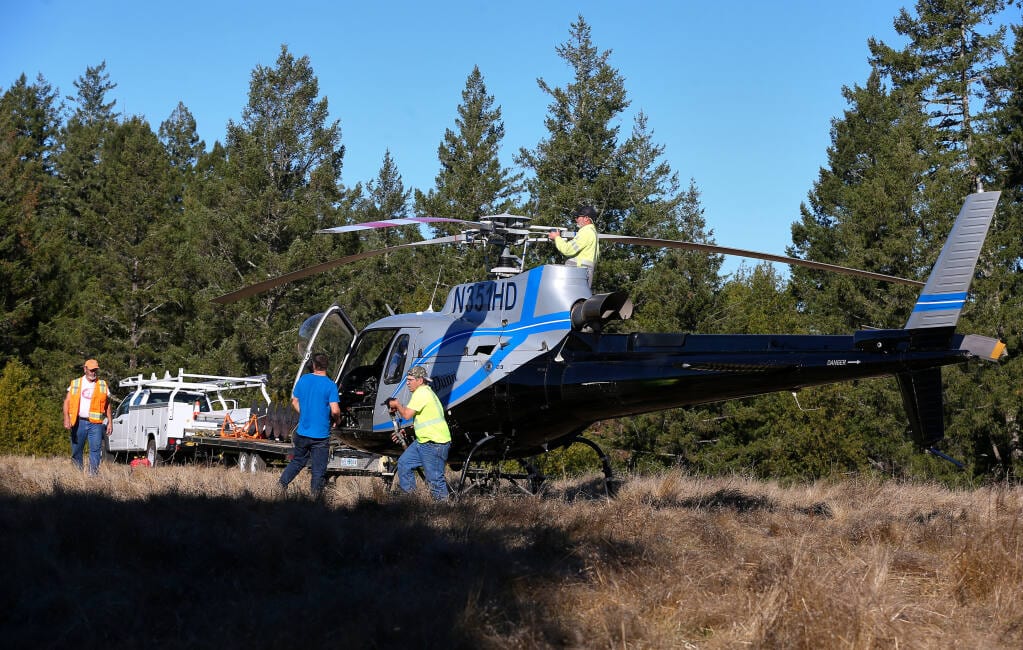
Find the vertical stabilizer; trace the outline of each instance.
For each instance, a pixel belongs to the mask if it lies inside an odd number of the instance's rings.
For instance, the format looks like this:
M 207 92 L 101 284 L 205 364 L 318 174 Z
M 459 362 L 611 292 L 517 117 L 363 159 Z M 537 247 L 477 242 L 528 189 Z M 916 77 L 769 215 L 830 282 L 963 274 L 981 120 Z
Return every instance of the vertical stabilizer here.
M 975 267 L 1001 192 L 994 191 L 972 194 L 968 196 L 907 323 L 905 329 L 955 327 L 965 302 Z

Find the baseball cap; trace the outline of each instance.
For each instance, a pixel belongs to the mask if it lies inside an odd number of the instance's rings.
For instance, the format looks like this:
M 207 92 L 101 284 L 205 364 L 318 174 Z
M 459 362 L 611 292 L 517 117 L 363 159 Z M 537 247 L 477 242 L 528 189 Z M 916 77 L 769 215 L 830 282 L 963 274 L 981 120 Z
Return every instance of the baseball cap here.
M 408 371 L 407 376 L 408 378 L 422 379 L 427 382 L 431 381 L 427 374 L 425 367 L 421 366 L 415 366 Z
M 581 216 L 589 218 L 591 221 L 595 221 L 597 214 L 595 209 L 592 206 L 585 205 L 577 207 L 573 214 L 573 219 Z
M 95 369 L 99 369 L 99 362 L 95 359 L 90 359 L 85 362 L 84 367 L 88 370 Z

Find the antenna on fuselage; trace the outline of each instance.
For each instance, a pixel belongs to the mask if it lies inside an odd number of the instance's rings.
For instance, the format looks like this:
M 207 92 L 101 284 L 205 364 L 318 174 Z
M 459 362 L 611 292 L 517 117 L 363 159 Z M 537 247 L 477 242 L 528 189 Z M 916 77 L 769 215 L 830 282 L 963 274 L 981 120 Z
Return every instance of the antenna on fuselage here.
M 429 305 L 427 311 L 432 312 L 433 310 L 433 303 L 436 296 L 437 291 L 440 285 L 440 280 L 443 268 L 438 268 L 438 274 L 434 289 L 430 299 Z

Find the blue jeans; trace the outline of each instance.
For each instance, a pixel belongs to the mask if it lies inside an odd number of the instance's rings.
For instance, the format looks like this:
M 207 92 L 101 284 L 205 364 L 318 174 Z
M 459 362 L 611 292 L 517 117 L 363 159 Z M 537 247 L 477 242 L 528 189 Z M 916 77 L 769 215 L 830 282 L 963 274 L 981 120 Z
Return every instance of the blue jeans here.
M 81 470 L 83 466 L 83 455 L 85 446 L 87 441 L 89 448 L 89 475 L 95 476 L 98 472 L 101 461 L 102 442 L 106 426 L 104 423 L 92 423 L 86 418 L 79 417 L 70 431 L 71 449 L 71 458 L 77 469 Z
M 301 435 L 296 433 L 294 437 L 294 450 L 292 459 L 283 472 L 279 480 L 280 484 L 286 488 L 299 472 L 304 468 L 311 457 L 311 492 L 314 497 L 318 497 L 324 488 L 329 449 L 329 437 L 319 438 L 313 438 Z
M 451 443 L 421 443 L 415 440 L 401 455 L 397 463 L 397 472 L 399 480 L 399 486 L 403 492 L 409 493 L 415 490 L 416 485 L 414 471 L 418 467 L 422 467 L 432 495 L 435 500 L 445 500 L 448 496 L 448 487 L 444 475 L 446 462 Z

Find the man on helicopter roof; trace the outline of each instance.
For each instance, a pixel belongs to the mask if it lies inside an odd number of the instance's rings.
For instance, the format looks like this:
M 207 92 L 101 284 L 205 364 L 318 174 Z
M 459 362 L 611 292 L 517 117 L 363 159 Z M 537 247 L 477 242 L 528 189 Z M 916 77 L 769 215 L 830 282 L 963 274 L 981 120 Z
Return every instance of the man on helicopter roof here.
M 577 208 L 573 214 L 578 230 L 575 237 L 569 240 L 562 238 L 559 230 L 552 230 L 547 237 L 554 242 L 557 250 L 567 257 L 565 264 L 569 266 L 579 266 L 587 269 L 587 277 L 588 285 L 592 287 L 593 276 L 596 262 L 599 256 L 598 234 L 594 222 L 597 215 L 596 211 L 593 207 L 584 205 Z

